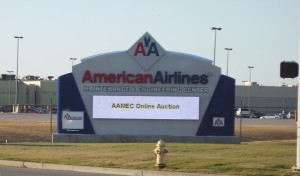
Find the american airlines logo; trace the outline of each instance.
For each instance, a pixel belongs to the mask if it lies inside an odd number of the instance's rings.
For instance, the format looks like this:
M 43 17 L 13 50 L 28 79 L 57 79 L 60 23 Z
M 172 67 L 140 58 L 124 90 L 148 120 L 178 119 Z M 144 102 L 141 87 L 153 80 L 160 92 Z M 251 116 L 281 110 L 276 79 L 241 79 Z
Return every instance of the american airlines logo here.
M 155 39 L 147 32 L 128 50 L 128 52 L 135 61 L 146 71 L 150 69 L 165 53 L 165 51 Z
M 139 41 L 137 44 L 137 46 L 134 53 L 134 56 L 138 56 L 140 54 L 143 56 L 150 56 L 154 54 L 155 56 L 159 56 L 159 53 L 155 42 L 151 41 L 151 37 L 149 36 L 144 36 L 143 41 Z
M 65 114 L 63 118 L 65 120 L 81 120 L 84 118 L 81 116 L 76 116 L 72 115 L 72 116 L 69 114 Z

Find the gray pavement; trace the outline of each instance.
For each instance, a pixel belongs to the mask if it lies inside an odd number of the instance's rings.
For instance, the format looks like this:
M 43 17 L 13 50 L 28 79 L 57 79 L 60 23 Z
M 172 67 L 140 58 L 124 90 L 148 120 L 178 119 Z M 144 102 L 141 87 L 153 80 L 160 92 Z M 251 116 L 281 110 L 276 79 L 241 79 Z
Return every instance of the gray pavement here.
M 245 118 L 239 119 L 241 118 L 235 118 L 235 124 L 238 125 L 239 125 L 241 119 L 242 121 L 242 125 L 275 125 L 292 126 L 296 126 L 296 123 L 294 119 L 267 119 L 251 118 Z
M 217 174 L 211 174 L 189 173 L 176 172 L 160 171 L 137 170 L 125 169 L 110 168 L 90 167 L 85 166 L 65 165 L 54 164 L 42 163 L 36 163 L 30 162 L 16 161 L 0 160 L 0 170 L 7 171 L 7 174 L 5 175 L 0 171 L 0 176 L 19 176 L 15 174 L 8 174 L 8 171 L 13 172 L 7 167 L 25 168 L 30 169 L 28 173 L 32 172 L 35 173 L 44 173 L 42 170 L 53 170 L 58 172 L 49 172 L 50 175 L 46 172 L 45 171 L 45 175 L 42 174 L 38 176 L 54 176 L 52 173 L 57 174 L 56 176 L 60 176 L 59 174 L 62 173 L 71 174 L 72 176 L 78 174 L 84 176 L 94 176 L 92 175 L 85 175 L 83 174 L 91 173 L 100 174 L 104 174 L 103 176 L 113 175 L 118 176 L 155 176 L 208 176 L 219 175 Z M 23 170 L 18 170 L 16 173 L 23 171 L 27 173 L 27 169 Z M 230 176 L 228 175 L 220 174 L 219 176 Z M 68 175 L 61 175 L 64 176 L 70 176 Z M 37 170 L 31 170 L 35 168 Z M 35 176 L 34 174 L 29 176 Z M 23 174 L 22 176 L 27 176 Z
M 50 121 L 51 115 L 51 114 L 42 114 L 26 113 L 0 113 L 0 120 L 18 120 L 35 121 Z M 56 121 L 56 114 L 52 114 L 52 119 L 54 121 Z
M 115 175 L 107 174 L 102 174 L 90 173 L 86 173 L 70 171 L 58 171 L 54 170 L 36 169 L 24 168 L 8 167 L 4 167 L 0 166 L 0 176 L 117 176 L 114 174 Z

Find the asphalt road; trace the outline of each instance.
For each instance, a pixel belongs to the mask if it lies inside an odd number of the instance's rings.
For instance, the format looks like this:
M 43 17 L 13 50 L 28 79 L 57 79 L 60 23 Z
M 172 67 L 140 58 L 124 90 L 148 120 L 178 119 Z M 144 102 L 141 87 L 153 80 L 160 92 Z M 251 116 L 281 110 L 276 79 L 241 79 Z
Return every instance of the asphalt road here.
M 10 167 L 4 167 L 0 166 L 0 176 L 112 176 L 114 175 L 103 174 L 85 173 L 77 172 L 65 171 L 61 171 L 37 169 L 22 168 Z M 115 174 L 114 176 L 116 176 Z

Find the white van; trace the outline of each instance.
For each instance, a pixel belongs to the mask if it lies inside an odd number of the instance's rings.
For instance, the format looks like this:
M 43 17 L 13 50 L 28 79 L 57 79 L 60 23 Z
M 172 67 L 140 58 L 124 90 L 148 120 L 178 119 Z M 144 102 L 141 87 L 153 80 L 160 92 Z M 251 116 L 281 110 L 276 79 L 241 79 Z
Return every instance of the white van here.
M 239 108 L 236 112 L 236 116 L 239 117 L 246 117 L 251 118 L 251 109 L 249 108 Z
M 295 119 L 295 112 L 294 111 L 290 111 L 287 115 L 287 118 L 290 119 L 292 118 Z

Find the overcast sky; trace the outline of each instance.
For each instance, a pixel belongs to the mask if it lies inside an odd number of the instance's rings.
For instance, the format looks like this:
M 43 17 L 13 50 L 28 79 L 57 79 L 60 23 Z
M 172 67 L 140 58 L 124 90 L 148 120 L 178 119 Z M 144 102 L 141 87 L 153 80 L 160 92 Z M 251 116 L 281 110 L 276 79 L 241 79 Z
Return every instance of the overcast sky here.
M 223 48 L 232 48 L 229 57 L 229 76 L 236 78 L 236 84 L 242 84 L 242 80 L 249 80 L 249 71 L 248 66 L 255 66 L 252 70 L 252 80 L 264 85 L 279 85 L 283 82 L 290 84 L 297 84 L 298 79 L 288 79 L 284 80 L 280 78 L 279 70 L 281 61 L 299 61 L 300 0 L 6 0 L 5 0 L 0 0 L 0 19 L 1 23 L 0 36 L 0 73 L 4 74 L 11 70 L 16 72 L 17 40 L 13 36 L 23 36 L 24 38 L 20 40 L 19 75 L 23 76 L 28 74 L 44 77 L 51 75 L 56 77 L 71 72 L 71 62 L 68 58 L 77 58 L 74 64 L 80 63 L 80 59 L 97 54 L 128 49 L 147 31 L 156 39 L 165 50 L 182 52 L 200 56 L 213 60 L 214 38 L 214 32 L 209 27 L 222 27 L 222 30 L 217 32 L 216 66 L 221 67 L 222 73 L 226 75 L 226 52 Z

